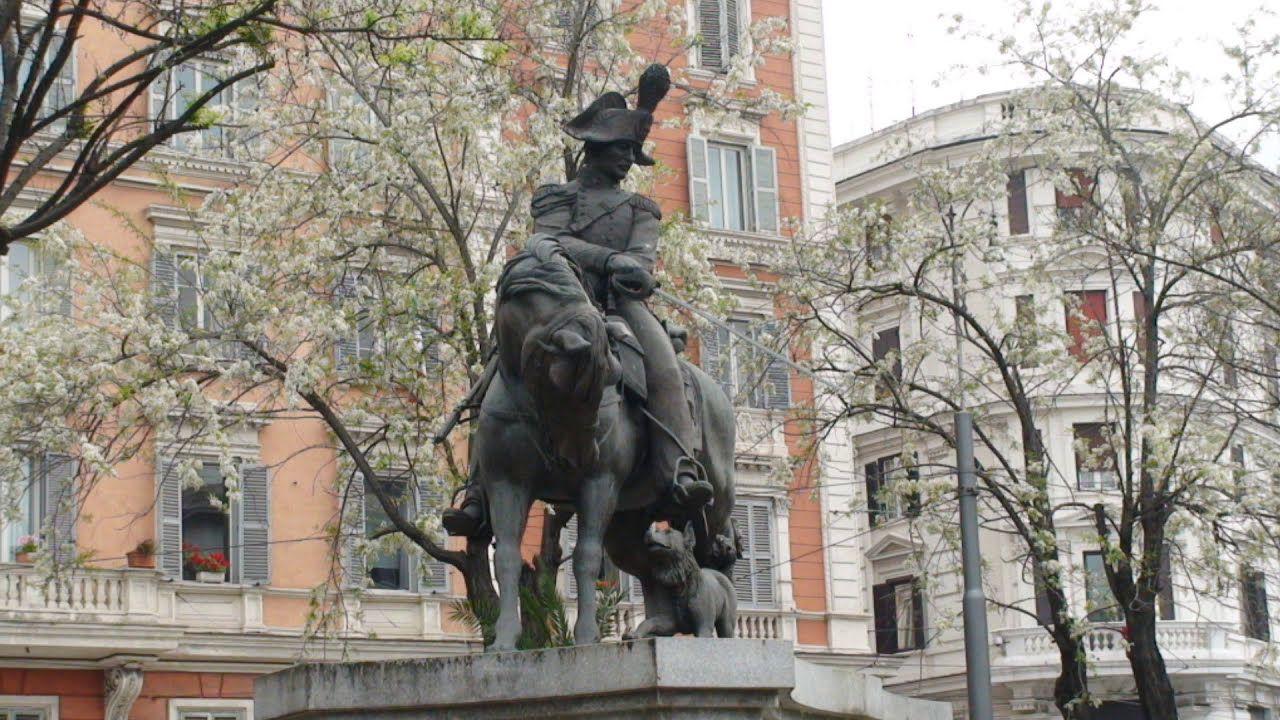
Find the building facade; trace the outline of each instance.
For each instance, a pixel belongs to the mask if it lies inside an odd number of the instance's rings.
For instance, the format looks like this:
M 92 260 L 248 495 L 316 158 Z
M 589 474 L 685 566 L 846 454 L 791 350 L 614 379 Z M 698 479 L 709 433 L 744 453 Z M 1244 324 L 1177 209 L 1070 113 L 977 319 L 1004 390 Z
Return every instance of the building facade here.
M 305 414 L 243 423 L 215 443 L 178 436 L 115 466 L 110 481 L 82 488 L 67 457 L 36 456 L 26 477 L 23 515 L 8 522 L 0 539 L 0 718 L 16 720 L 252 720 L 251 678 L 303 659 L 378 659 L 480 651 L 479 638 L 450 611 L 465 592 L 458 573 L 441 562 L 421 563 L 411 549 L 380 553 L 365 563 L 335 563 L 331 529 L 340 523 L 335 444 L 323 423 Z M 681 212 L 698 219 L 720 249 L 712 259 L 726 289 L 740 299 L 732 324 L 750 334 L 767 324 L 776 311 L 773 296 L 739 268 L 740 251 L 783 240 L 789 219 L 815 219 L 834 197 L 827 127 L 820 2 L 816 0 L 689 0 L 689 15 L 708 39 L 685 72 L 693 84 L 714 84 L 749 38 L 749 25 L 766 17 L 783 18 L 796 53 L 769 55 L 750 80 L 752 86 L 802 98 L 812 109 L 794 121 L 770 115 L 728 126 L 657 127 L 651 135 L 666 176 L 652 194 L 667 214 Z M 738 399 L 738 521 L 748 545 L 735 580 L 740 603 L 739 635 L 793 640 L 803 656 L 834 663 L 868 662 L 871 615 L 861 599 L 862 579 L 857 558 L 840 559 L 828 549 L 849 529 L 833 518 L 850 498 L 814 485 L 807 465 L 777 478 L 777 464 L 799 453 L 803 435 L 787 408 L 811 401 L 808 381 L 777 364 L 753 376 L 744 345 L 712 331 L 693 350 Z M 168 299 L 171 316 L 209 330 L 215 323 L 189 259 L 203 252 L 188 211 L 174 203 L 174 193 L 197 199 L 243 180 L 244 169 L 222 151 L 236 140 L 231 131 L 215 127 L 182 137 L 153 154 L 70 216 L 69 225 L 148 272 L 159 297 Z M 0 291 L 15 292 L 24 275 L 39 272 L 39 240 L 12 248 L 0 278 Z M 67 83 L 87 83 L 109 36 L 93 31 L 80 38 Z M 83 566 L 63 569 L 51 578 L 18 553 L 30 535 L 62 560 L 80 556 Z M 148 102 L 200 87 L 205 67 L 180 67 Z M 338 623 L 328 625 L 333 582 L 352 582 L 367 587 L 343 600 Z M 155 545 L 155 568 L 129 567 L 125 556 L 147 540 Z M 219 463 L 228 450 L 237 458 L 239 493 L 228 493 Z M 377 349 L 359 332 L 338 351 L 358 361 Z M 440 499 L 425 495 L 405 500 L 412 512 L 438 510 Z M 642 607 L 630 602 L 621 608 L 623 626 L 638 622 Z M 376 504 L 366 503 L 364 528 L 381 526 Z M 195 546 L 202 555 L 222 551 L 225 562 L 192 563 Z M 659 118 L 682 113 L 679 101 L 668 99 L 658 110 Z
M 965 658 L 960 611 L 963 591 L 956 554 L 946 551 L 938 528 L 915 523 L 918 512 L 892 485 L 933 473 L 953 483 L 954 451 L 937 440 L 910 442 L 901 427 L 870 421 L 849 423 L 845 446 L 829 443 L 826 453 L 836 459 L 826 477 L 848 479 L 855 513 L 850 528 L 859 534 L 857 554 L 866 562 L 856 584 L 863 610 L 873 618 L 878 671 L 895 692 L 952 701 L 957 719 L 965 715 Z M 907 200 L 930 169 L 963 167 L 995 158 L 1005 164 L 1005 199 L 982 205 L 974 222 L 990 228 L 990 248 L 1012 257 L 1052 237 L 1085 203 L 1035 150 L 1005 158 L 996 140 L 1018 107 L 1017 93 L 998 93 L 940 108 L 835 148 L 837 200 L 845 208 L 879 207 L 887 222 L 898 222 L 910 211 Z M 1056 524 L 1069 608 L 1089 625 L 1082 639 L 1088 655 L 1090 692 L 1099 703 L 1095 718 L 1140 718 L 1124 627 L 1106 579 L 1093 505 L 1114 501 L 1118 480 L 1115 463 L 1103 450 L 1108 426 L 1106 382 L 1084 371 L 1035 397 L 1034 412 L 1051 468 L 1049 497 L 1060 508 Z M 1276 582 L 1266 560 L 1237 578 L 1206 584 L 1189 566 L 1166 561 L 1166 586 L 1158 599 L 1157 640 L 1170 673 L 1182 718 L 1269 718 L 1280 708 L 1280 680 L 1271 661 L 1273 629 L 1267 606 Z M 1048 609 L 1034 579 L 1025 546 L 996 519 L 981 534 L 996 717 L 1041 720 L 1060 717 L 1053 693 L 1061 666 L 1057 647 L 1046 628 Z M 1066 352 L 1084 364 L 1092 334 L 1105 333 L 1113 346 L 1132 341 L 1143 318 L 1143 304 L 1130 300 L 1136 285 L 1104 281 L 1088 270 L 1100 261 L 1082 240 L 1075 265 L 1066 261 L 1054 267 L 1065 297 L 1033 300 L 1030 280 L 1011 272 L 986 285 L 974 280 L 976 310 L 1016 344 L 1020 319 L 1037 312 L 1067 344 Z M 941 359 L 953 341 L 924 358 L 911 356 L 925 326 L 917 307 L 891 301 L 861 319 L 869 357 L 897 363 L 892 373 L 914 377 L 955 377 L 956 371 Z M 1010 410 L 978 405 L 989 431 L 1001 436 L 1003 424 L 1017 428 Z M 1043 382 L 1032 361 L 1020 361 L 1031 382 Z M 979 447 L 978 462 L 997 468 L 996 461 Z M 1199 555 L 1193 541 L 1184 539 L 1183 554 Z M 1017 456 L 1018 435 L 1010 429 L 1007 443 Z

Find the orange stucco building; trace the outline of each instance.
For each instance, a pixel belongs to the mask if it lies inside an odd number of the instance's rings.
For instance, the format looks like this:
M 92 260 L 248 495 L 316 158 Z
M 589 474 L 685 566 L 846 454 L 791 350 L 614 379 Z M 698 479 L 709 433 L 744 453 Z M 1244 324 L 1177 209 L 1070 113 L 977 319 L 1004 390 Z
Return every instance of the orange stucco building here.
M 428 575 L 408 568 L 391 587 L 377 585 L 347 600 L 327 633 L 315 632 L 326 604 L 314 594 L 333 568 L 330 532 L 338 513 L 335 450 L 319 420 L 291 419 L 240 427 L 229 440 L 236 455 L 245 459 L 244 494 L 230 512 L 231 569 L 216 582 L 197 582 L 172 544 L 201 536 L 162 484 L 171 458 L 145 456 L 120 465 L 112 482 L 98 486 L 85 498 L 73 530 L 76 547 L 93 552 L 87 566 L 47 582 L 17 557 L 13 528 L 6 529 L 0 551 L 0 719 L 252 720 L 251 678 L 302 659 L 371 659 L 476 652 L 481 644 L 467 628 L 451 619 L 450 605 L 463 595 L 461 578 L 441 564 Z M 750 19 L 785 17 L 795 54 L 770 56 L 753 71 L 752 85 L 799 97 L 810 106 L 805 116 L 787 121 L 774 114 L 724 127 L 655 127 L 651 136 L 664 174 L 652 193 L 664 210 L 699 218 L 718 249 L 712 260 L 726 288 L 741 301 L 732 321 L 748 332 L 777 313 L 777 300 L 743 275 L 742 260 L 754 246 L 783 241 L 793 223 L 815 222 L 833 198 L 819 0 L 689 0 L 690 18 L 711 7 L 740 13 L 727 24 L 745 40 Z M 750 388 L 740 374 L 750 348 L 714 331 L 695 342 L 692 352 L 738 397 L 738 520 L 749 547 L 735 578 L 740 600 L 739 634 L 794 640 L 798 654 L 832 663 L 855 663 L 868 655 L 868 609 L 859 587 L 857 562 L 839 555 L 842 501 L 815 484 L 812 461 L 800 464 L 785 483 L 771 479 L 778 462 L 804 452 L 804 429 L 787 409 L 812 402 L 811 382 L 776 362 L 768 369 L 768 381 Z M 192 198 L 241 177 L 234 162 L 169 146 L 159 150 L 68 218 L 88 239 L 109 244 L 140 267 L 153 267 L 155 247 L 182 247 L 191 240 L 188 216 L 173 206 L 173 186 Z M 712 54 L 694 52 L 685 76 L 694 84 L 711 82 L 734 50 L 728 44 Z M 126 568 L 125 554 L 147 538 L 156 540 L 161 554 L 156 569 Z M 87 76 L 97 44 L 112 41 L 98 32 L 86 32 L 77 49 L 78 67 Z M 198 460 L 215 452 L 197 444 L 183 451 Z M 683 112 L 678 101 L 667 99 L 658 116 Z M 623 622 L 635 622 L 643 607 L 630 604 Z M 23 522 L 38 530 L 42 521 L 37 508 Z

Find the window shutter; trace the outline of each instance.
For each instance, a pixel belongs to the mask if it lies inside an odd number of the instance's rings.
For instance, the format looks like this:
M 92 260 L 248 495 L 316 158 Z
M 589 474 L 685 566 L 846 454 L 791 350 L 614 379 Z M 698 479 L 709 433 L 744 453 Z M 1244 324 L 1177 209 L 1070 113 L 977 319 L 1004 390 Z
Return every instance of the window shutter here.
M 578 594 L 577 582 L 573 568 L 572 556 L 576 547 L 577 537 L 578 516 L 575 514 L 564 527 L 561 534 L 562 556 L 569 560 L 561 565 L 565 569 L 564 574 L 567 579 L 565 585 L 567 598 L 576 598 Z
M 358 544 L 365 538 L 365 498 L 364 477 L 361 473 L 353 471 L 349 477 L 341 511 L 341 535 L 344 576 L 344 584 L 348 587 L 365 587 L 367 576 L 363 554 L 358 551 Z
M 177 314 L 177 297 L 176 288 L 177 270 L 175 261 L 172 255 L 153 248 L 152 259 L 152 282 L 156 307 L 162 321 L 166 327 L 172 328 L 176 327 Z
M 894 587 L 889 583 L 873 585 L 873 605 L 875 645 L 877 654 L 889 654 L 897 652 L 897 638 L 895 596 Z
M 723 43 L 722 10 L 722 0 L 698 0 L 698 9 L 699 32 L 702 42 L 700 50 L 700 64 L 702 68 L 710 70 L 719 70 L 723 68 L 725 59 Z
M 450 591 L 449 581 L 448 564 L 428 557 L 417 564 L 417 572 L 410 572 L 411 584 L 409 589 L 419 592 L 435 592 L 446 593 Z M 437 512 L 447 504 L 444 494 L 440 491 L 425 487 L 423 483 L 415 481 L 415 508 L 418 513 Z
M 766 388 L 765 407 L 769 409 L 788 409 L 790 405 L 790 368 L 786 365 L 774 358 L 769 358 L 766 374 Z M 778 333 L 778 323 L 770 322 L 766 325 L 768 337 L 776 337 Z
M 165 576 L 176 579 L 181 579 L 184 560 L 181 516 L 182 512 L 182 483 L 179 475 L 177 461 L 173 458 L 157 457 L 156 462 L 157 491 L 158 541 L 159 565 Z
M 754 189 L 754 206 L 757 231 L 763 233 L 777 233 L 779 229 L 778 210 L 778 191 L 776 157 L 775 149 L 765 146 L 753 145 L 751 149 L 752 153 L 752 177 Z
M 166 70 L 161 72 L 151 84 L 149 88 L 148 99 L 149 104 L 148 115 L 156 126 L 165 119 L 167 95 L 172 74 L 172 70 Z
M 1007 190 L 1008 225 L 1010 235 L 1021 235 L 1029 233 L 1029 219 L 1026 186 L 1025 170 L 1019 170 L 1008 175 Z
M 924 619 L 924 603 L 920 585 L 918 579 L 911 582 L 912 590 L 911 596 L 913 621 L 914 627 L 914 641 L 913 648 L 919 649 L 925 647 L 926 643 L 926 637 Z
M 704 223 L 710 221 L 709 202 L 709 175 L 707 153 L 707 144 L 705 139 L 694 135 L 689 135 L 686 142 L 687 154 L 687 163 L 690 187 L 690 214 L 693 219 Z
M 731 402 L 736 405 L 734 382 L 730 352 L 732 339 L 727 328 L 716 325 L 700 337 L 700 363 L 703 370 L 717 381 Z
M 641 582 L 639 578 L 620 571 L 619 574 L 621 583 L 625 586 L 626 591 L 624 597 L 624 601 L 638 603 L 643 601 L 643 594 Z
M 240 570 L 241 582 L 248 584 L 270 584 L 270 535 L 269 530 L 270 486 L 267 468 L 257 464 L 248 464 L 241 468 L 241 496 L 238 515 L 240 527 L 238 532 L 241 562 L 238 566 Z
M 358 318 L 357 326 L 352 328 L 351 331 L 337 340 L 337 359 L 339 367 L 350 367 L 358 360 L 359 352 L 358 338 L 359 334 Z M 344 272 L 338 286 L 335 290 L 335 301 L 340 304 L 346 299 L 356 298 L 358 293 L 357 280 L 350 272 Z
M 769 504 L 765 502 L 738 502 L 731 513 L 732 519 L 743 541 L 743 556 L 733 567 L 733 581 L 736 597 L 740 605 L 771 606 L 776 603 L 772 545 L 772 530 Z
M 740 27 L 739 0 L 724 0 L 722 60 L 722 66 L 727 66 L 730 59 L 739 55 Z
M 750 508 L 750 520 L 751 532 L 750 544 L 752 552 L 751 560 L 755 603 L 762 606 L 772 606 L 775 602 L 771 520 L 767 504 L 752 504 Z
M 41 468 L 44 490 L 44 500 L 42 529 L 43 539 L 53 550 L 55 563 L 61 564 L 74 560 L 76 553 L 74 541 L 78 512 L 75 482 L 78 463 L 69 455 L 58 453 L 48 453 L 42 459 Z

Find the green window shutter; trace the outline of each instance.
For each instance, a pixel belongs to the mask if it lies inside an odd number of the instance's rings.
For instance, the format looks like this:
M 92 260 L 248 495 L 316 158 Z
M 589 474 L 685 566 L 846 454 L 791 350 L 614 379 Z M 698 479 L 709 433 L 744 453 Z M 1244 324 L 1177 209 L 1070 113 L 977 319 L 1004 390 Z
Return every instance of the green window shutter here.
M 563 557 L 569 560 L 561 565 L 566 568 L 565 573 L 567 580 L 565 587 L 567 598 L 576 598 L 578 594 L 578 587 L 572 560 L 573 554 L 576 548 L 578 521 L 578 516 L 575 514 L 564 527 L 561 534 L 561 542 Z
M 778 187 L 775 149 L 766 146 L 755 145 L 751 146 L 753 190 L 756 230 L 762 233 L 777 233 L 779 229 L 778 206 Z
M 735 396 L 735 380 L 733 373 L 731 350 L 732 337 L 726 327 L 716 325 L 700 336 L 700 363 L 703 370 L 719 383 L 732 404 L 737 404 Z
M 44 487 L 44 500 L 42 530 L 44 542 L 54 549 L 54 560 L 58 565 L 74 560 L 76 554 L 75 532 L 78 515 L 78 499 L 75 481 L 78 467 L 77 461 L 69 455 L 58 453 L 48 453 L 42 459 L 40 467 L 41 480 Z
M 339 367 L 351 367 L 356 361 L 360 355 L 359 340 L 359 328 L 358 326 L 349 333 L 338 339 L 336 352 Z M 344 302 L 353 300 L 358 297 L 357 278 L 349 272 L 345 272 L 342 277 L 338 286 L 334 291 L 334 301 L 340 304 Z
M 790 368 L 776 359 L 769 357 L 766 372 L 766 384 L 765 405 L 766 409 L 787 409 L 791 406 L 790 389 Z M 766 337 L 771 338 L 778 336 L 778 323 L 770 321 L 766 325 Z M 783 352 L 787 351 L 784 346 Z
M 181 579 L 184 560 L 181 516 L 182 512 L 182 488 L 177 463 L 174 458 L 156 457 L 156 488 L 158 529 L 157 533 L 159 561 L 159 566 L 165 576 L 175 579 Z
M 687 154 L 687 163 L 690 187 L 690 213 L 693 220 L 706 223 L 710 221 L 709 204 L 709 190 L 707 148 L 706 139 L 693 135 L 689 135 L 686 142 Z
M 363 554 L 358 551 L 358 544 L 365 538 L 365 496 L 364 477 L 361 473 L 353 471 L 349 477 L 345 493 L 340 499 L 341 520 L 340 527 L 344 584 L 348 587 L 362 587 L 366 586 L 367 574 Z
M 726 57 L 723 42 L 724 38 L 723 15 L 723 0 L 698 0 L 698 30 L 701 37 L 700 56 L 700 65 L 703 69 L 714 70 L 719 70 L 724 67 Z
M 428 557 L 422 559 L 410 574 L 412 590 L 425 593 L 432 592 L 446 593 L 450 591 L 449 578 L 449 564 Z M 437 513 L 448 504 L 443 492 L 432 489 L 419 482 L 414 481 L 416 496 L 415 500 L 418 513 Z
M 732 519 L 742 540 L 742 557 L 733 567 L 733 582 L 737 599 L 741 606 L 770 607 L 776 605 L 775 572 L 772 545 L 772 521 L 769 502 L 745 500 L 737 503 L 732 512 Z
M 740 35 L 741 37 L 739 6 L 738 0 L 723 0 L 724 13 L 723 18 L 722 45 L 722 66 L 727 67 L 731 59 L 739 54 Z
M 241 582 L 248 584 L 270 584 L 270 535 L 269 530 L 270 508 L 270 486 L 267 468 L 258 464 L 247 464 L 241 468 L 241 499 L 236 505 L 239 509 L 237 514 L 240 521 L 238 530 L 240 563 L 232 566 L 239 568 Z
M 177 294 L 176 290 L 177 276 L 177 269 L 173 255 L 153 248 L 152 259 L 152 283 L 156 308 L 162 322 L 169 328 L 175 328 L 177 319 Z

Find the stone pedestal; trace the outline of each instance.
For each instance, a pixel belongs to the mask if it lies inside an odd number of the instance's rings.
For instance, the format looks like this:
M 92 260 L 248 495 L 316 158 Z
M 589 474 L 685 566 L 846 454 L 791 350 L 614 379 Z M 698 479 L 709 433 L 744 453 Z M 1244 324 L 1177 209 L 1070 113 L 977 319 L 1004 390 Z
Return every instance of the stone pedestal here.
M 260 720 L 497 720 L 508 718 L 636 718 L 674 720 L 762 719 L 831 717 L 870 718 L 859 703 L 823 698 L 809 706 L 793 699 L 797 673 L 792 644 L 788 641 L 736 639 L 657 638 L 640 641 L 525 652 L 379 662 L 305 664 L 255 680 L 255 719 Z M 951 720 L 945 703 L 924 703 L 902 718 Z M 909 704 L 921 702 L 898 697 Z

